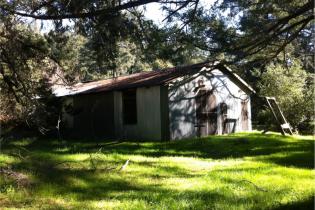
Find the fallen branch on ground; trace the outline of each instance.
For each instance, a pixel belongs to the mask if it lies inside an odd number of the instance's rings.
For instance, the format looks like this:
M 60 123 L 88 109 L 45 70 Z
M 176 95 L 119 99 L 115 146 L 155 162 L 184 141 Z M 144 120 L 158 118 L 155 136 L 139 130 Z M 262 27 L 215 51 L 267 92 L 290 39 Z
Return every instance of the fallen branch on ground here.
M 266 192 L 267 192 L 269 191 L 265 189 L 258 186 L 252 182 L 248 180 L 243 179 L 239 181 L 238 182 L 242 183 L 240 182 L 245 182 L 250 184 L 254 186 L 256 189 L 256 190 Z
M 129 163 L 130 159 L 128 159 L 125 163 L 120 169 L 119 171 L 121 171 L 125 170 Z

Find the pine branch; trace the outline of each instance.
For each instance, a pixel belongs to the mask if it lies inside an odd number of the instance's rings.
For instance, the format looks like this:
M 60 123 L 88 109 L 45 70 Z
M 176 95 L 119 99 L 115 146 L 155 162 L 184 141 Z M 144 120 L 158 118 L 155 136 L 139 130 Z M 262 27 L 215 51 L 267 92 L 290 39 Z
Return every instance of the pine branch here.
M 140 0 L 136 1 L 129 1 L 128 3 L 122 4 L 109 8 L 102 9 L 88 12 L 74 13 L 61 14 L 55 15 L 37 14 L 33 14 L 33 12 L 29 13 L 16 11 L 4 6 L 0 6 L 1 9 L 13 14 L 25 17 L 28 17 L 36 19 L 45 20 L 52 20 L 73 19 L 77 19 L 92 18 L 97 16 L 101 16 L 105 18 L 110 18 L 120 11 L 136 7 L 150 3 L 156 2 L 157 3 L 162 1 L 160 0 Z

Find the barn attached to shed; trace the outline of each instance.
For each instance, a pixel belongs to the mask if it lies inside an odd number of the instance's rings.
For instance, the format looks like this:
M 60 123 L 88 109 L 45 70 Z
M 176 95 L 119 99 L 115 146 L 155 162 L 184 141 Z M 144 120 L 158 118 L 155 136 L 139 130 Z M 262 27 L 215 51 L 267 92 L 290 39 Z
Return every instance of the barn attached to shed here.
M 248 131 L 252 130 L 251 115 L 251 104 L 250 95 L 255 92 L 250 86 L 230 69 L 224 65 L 217 62 L 205 62 L 197 64 L 172 68 L 156 71 L 143 72 L 109 79 L 77 84 L 71 87 L 65 87 L 54 90 L 55 95 L 63 98 L 62 122 L 65 131 L 72 137 L 89 138 L 149 140 L 169 140 L 230 133 L 242 131 Z

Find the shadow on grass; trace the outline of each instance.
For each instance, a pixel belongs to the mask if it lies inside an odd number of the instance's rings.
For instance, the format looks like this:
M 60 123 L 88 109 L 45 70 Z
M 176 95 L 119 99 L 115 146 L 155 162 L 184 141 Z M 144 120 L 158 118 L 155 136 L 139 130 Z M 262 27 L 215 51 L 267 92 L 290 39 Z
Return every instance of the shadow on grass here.
M 33 190 L 33 195 L 42 196 L 42 192 L 50 192 L 45 195 L 53 198 L 56 194 L 64 198 L 68 197 L 87 206 L 84 208 L 90 208 L 85 202 L 105 200 L 118 200 L 122 202 L 143 201 L 148 207 L 154 205 L 159 206 L 163 204 L 171 209 L 180 209 L 177 205 L 179 201 L 187 201 L 185 209 L 203 209 L 206 207 L 210 209 L 215 209 L 218 205 L 222 205 L 227 203 L 235 209 L 240 208 L 256 209 L 265 206 L 266 200 L 277 200 L 275 194 L 271 192 L 267 193 L 259 191 L 252 185 L 245 182 L 241 182 L 236 178 L 224 178 L 220 173 L 226 173 L 226 169 L 212 171 L 210 174 L 212 180 L 217 180 L 222 184 L 216 188 L 209 189 L 205 188 L 197 190 L 169 188 L 164 186 L 161 180 L 184 176 L 188 178 L 192 177 L 189 171 L 179 170 L 178 167 L 153 167 L 157 169 L 150 172 L 141 172 L 141 174 L 115 171 L 106 171 L 102 173 L 85 168 L 77 169 L 53 167 L 40 169 L 42 166 L 38 160 L 33 159 L 29 159 L 14 167 L 21 169 L 23 167 L 31 169 L 34 173 L 37 182 Z M 284 207 L 293 207 L 288 209 L 308 209 L 303 207 L 310 207 L 311 203 L 307 201 L 278 207 L 275 209 L 287 209 Z M 264 168 L 243 168 L 241 172 L 245 171 L 250 172 L 258 170 L 261 174 L 263 170 L 269 171 L 268 167 Z M 239 191 L 234 191 L 233 188 L 238 189 L 236 188 L 243 187 L 246 193 L 239 197 L 237 195 Z M 56 161 L 47 159 L 44 165 L 55 165 Z M 143 179 L 155 179 L 156 177 L 157 181 L 147 183 Z M 231 175 L 241 169 L 231 169 Z M 168 176 L 154 176 L 160 173 L 164 173 Z M 65 209 L 72 207 L 71 203 L 64 206 Z M 54 187 L 49 190 L 49 186 Z M 63 208 L 62 204 L 59 209 Z M 274 202 L 269 202 L 274 205 Z
M 310 147 L 308 151 L 298 150 L 297 152 L 285 153 L 285 155 L 283 156 L 274 156 L 263 158 L 267 161 L 269 161 L 275 163 L 279 165 L 291 167 L 291 166 L 295 167 L 302 168 L 314 169 L 314 151 L 310 150 L 312 149 Z
M 187 201 L 185 209 L 203 209 L 206 207 L 212 209 L 220 202 L 228 203 L 234 207 L 247 205 L 251 207 L 259 202 L 263 201 L 262 197 L 255 199 L 251 196 L 236 200 L 233 192 L 227 193 L 224 189 L 219 188 L 215 190 L 191 190 L 189 189 L 181 190 L 166 188 L 162 183 L 158 182 L 149 183 L 142 182 L 144 178 L 151 178 L 140 175 L 134 175 L 122 174 L 115 172 L 101 174 L 97 174 L 93 171 L 83 169 L 75 170 L 53 168 L 45 172 L 37 168 L 33 168 L 37 180 L 37 184 L 33 189 L 33 195 L 43 196 L 42 194 L 53 198 L 57 195 L 64 198 L 69 197 L 84 205 L 88 202 L 104 200 L 118 200 L 121 202 L 143 201 L 147 207 L 164 205 L 171 209 L 182 209 L 177 205 L 182 201 Z M 176 168 L 169 167 L 164 169 L 171 175 L 166 177 L 169 178 L 176 172 Z M 65 204 L 65 206 L 59 206 L 60 209 L 68 209 L 73 204 Z M 46 160 L 46 165 L 52 165 L 55 163 Z M 31 201 L 30 203 L 20 207 L 25 207 L 33 205 Z M 150 174 L 153 179 L 154 172 Z M 161 180 L 165 177 L 157 177 Z M 84 208 L 90 209 L 89 205 Z M 52 190 L 49 186 L 53 186 Z M 17 204 L 13 206 L 19 206 Z
M 264 161 L 272 162 L 284 166 L 291 166 L 301 168 L 314 168 L 314 141 L 305 139 L 296 139 L 291 137 L 272 134 L 265 134 L 250 133 L 225 136 L 210 136 L 206 138 L 166 142 L 138 142 L 100 141 L 68 140 L 63 144 L 55 140 L 46 140 L 40 139 L 31 141 L 25 148 L 34 151 L 46 152 L 60 154 L 91 153 L 100 152 L 104 154 L 113 154 L 113 153 L 129 155 L 141 155 L 153 157 L 170 156 L 180 156 L 218 159 L 251 157 L 256 157 Z M 2 146 L 8 150 L 14 148 L 9 141 L 7 144 Z
M 150 162 L 136 162 L 137 167 L 153 170 L 129 173 L 120 172 L 116 170 L 93 170 L 88 160 L 72 162 L 70 167 L 63 167 L 60 163 L 59 155 L 90 153 L 112 154 L 141 155 L 150 157 L 175 156 L 193 157 L 219 159 L 232 158 L 252 157 L 281 165 L 292 166 L 299 168 L 314 168 L 314 140 L 298 139 L 277 135 L 243 134 L 242 135 L 220 136 L 213 136 L 201 139 L 159 143 L 159 142 L 130 142 L 74 141 L 69 140 L 62 144 L 55 140 L 34 139 L 23 143 L 24 150 L 17 146 L 19 141 L 6 142 L 3 146 L 3 151 L 8 153 L 17 150 L 26 154 L 30 153 L 29 157 L 22 154 L 25 158 L 11 165 L 13 169 L 32 172 L 36 183 L 33 192 L 41 196 L 42 191 L 46 193 L 48 187 L 52 186 L 49 192 L 52 196 L 56 195 L 64 197 L 72 196 L 76 200 L 80 202 L 116 199 L 120 201 L 142 200 L 149 205 L 154 202 L 159 204 L 163 202 L 167 204 L 173 203 L 175 209 L 178 200 L 187 200 L 189 207 L 197 209 L 208 208 L 216 208 L 215 204 L 219 202 L 230 204 L 235 207 L 246 207 L 265 206 L 264 201 L 274 199 L 275 194 L 271 193 L 260 192 L 251 184 L 234 179 L 223 179 L 220 173 L 232 172 L 231 174 L 242 172 L 253 174 L 269 174 L 269 167 L 220 169 L 210 172 L 211 180 L 218 179 L 223 187 L 216 190 L 203 190 L 195 191 L 187 189 L 181 191 L 163 186 L 163 179 L 182 178 L 192 178 L 196 176 L 189 171 L 177 166 L 160 165 Z M 294 203 L 283 206 L 279 206 L 274 209 L 309 209 L 314 203 L 308 200 Z M 239 198 L 228 188 L 242 186 L 249 193 Z M 99 163 L 102 165 L 119 167 L 122 163 L 111 159 Z M 155 180 L 148 183 L 144 179 Z
M 272 210 L 313 210 L 315 207 L 315 201 L 314 203 L 315 198 L 314 196 L 302 201 L 296 202 L 291 203 L 283 205 L 273 208 L 269 209 Z

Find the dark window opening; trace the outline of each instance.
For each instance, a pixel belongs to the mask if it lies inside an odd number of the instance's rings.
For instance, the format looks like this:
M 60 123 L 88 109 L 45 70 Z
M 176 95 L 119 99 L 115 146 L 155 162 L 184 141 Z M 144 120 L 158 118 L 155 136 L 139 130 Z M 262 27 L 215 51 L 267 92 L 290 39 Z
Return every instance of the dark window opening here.
M 124 124 L 137 124 L 137 106 L 136 93 L 136 89 L 131 89 L 133 90 L 129 90 L 123 91 L 123 120 Z
M 221 115 L 226 116 L 227 116 L 228 108 L 227 104 L 223 102 L 221 103 L 220 104 Z

